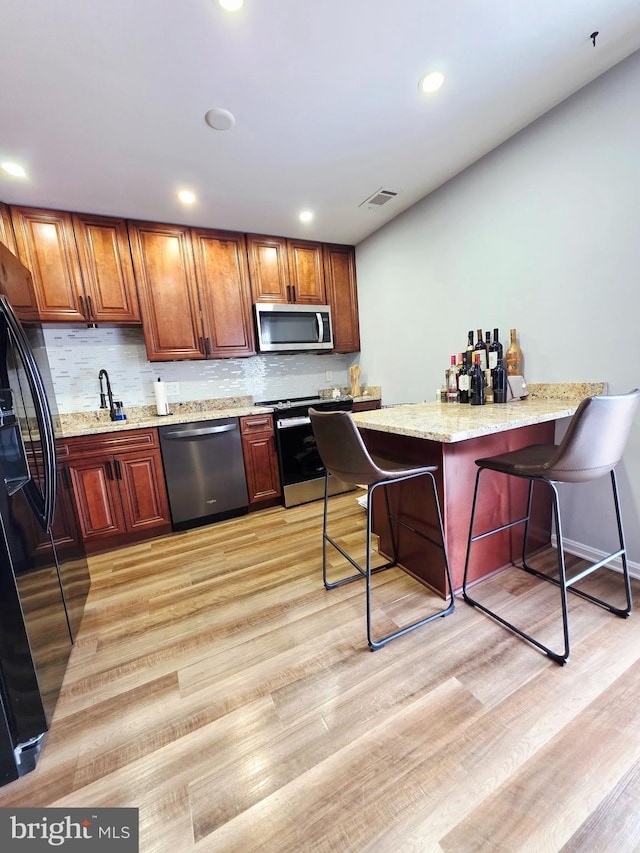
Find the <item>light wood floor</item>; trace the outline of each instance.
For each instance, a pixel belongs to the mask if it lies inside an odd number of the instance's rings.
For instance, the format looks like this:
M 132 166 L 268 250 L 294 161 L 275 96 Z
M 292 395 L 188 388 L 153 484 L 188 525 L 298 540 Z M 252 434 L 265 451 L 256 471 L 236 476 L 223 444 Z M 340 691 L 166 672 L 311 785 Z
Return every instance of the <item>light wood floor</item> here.
M 364 590 L 361 581 L 327 593 L 321 583 L 321 502 L 286 510 L 279 508 L 128 548 L 91 560 L 93 586 L 51 729 L 37 770 L 0 791 L 0 806 L 138 806 L 142 853 L 202 851 L 532 851 L 640 851 L 640 617 L 623 620 L 572 596 L 572 657 L 564 669 L 459 600 L 455 612 L 370 653 L 365 643 Z M 506 572 L 477 588 L 477 594 L 502 604 L 548 638 L 557 635 L 557 590 L 520 572 Z M 376 576 L 376 629 L 380 632 L 439 603 L 397 569 Z M 333 528 L 348 548 L 363 551 L 364 514 L 351 494 L 332 499 Z M 620 577 L 606 570 L 590 581 L 603 590 L 619 587 Z

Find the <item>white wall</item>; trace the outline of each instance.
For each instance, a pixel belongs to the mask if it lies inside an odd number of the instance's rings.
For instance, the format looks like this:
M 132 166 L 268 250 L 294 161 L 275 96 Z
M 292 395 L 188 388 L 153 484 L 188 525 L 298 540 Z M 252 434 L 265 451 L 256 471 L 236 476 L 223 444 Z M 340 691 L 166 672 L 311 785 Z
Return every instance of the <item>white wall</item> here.
M 511 327 L 516 327 L 524 354 L 525 376 L 531 382 L 606 381 L 612 394 L 639 386 L 638 347 L 640 316 L 640 53 L 636 53 L 356 247 L 362 343 L 361 368 L 383 386 L 383 403 L 433 400 L 451 355 L 464 349 L 467 330 L 499 328 L 505 344 Z M 604 479 L 581 491 L 574 489 L 566 517 L 565 535 L 588 549 L 606 550 L 613 541 L 600 511 L 609 483 Z M 629 553 L 640 561 L 640 414 L 619 472 Z

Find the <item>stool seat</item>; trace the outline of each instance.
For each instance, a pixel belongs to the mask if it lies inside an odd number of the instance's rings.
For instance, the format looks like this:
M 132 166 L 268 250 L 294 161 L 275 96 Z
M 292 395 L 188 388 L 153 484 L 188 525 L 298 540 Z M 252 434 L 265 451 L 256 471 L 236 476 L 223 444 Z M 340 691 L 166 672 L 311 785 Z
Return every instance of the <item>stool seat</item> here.
M 311 408 L 309 414 L 316 443 L 325 471 L 325 482 L 323 524 L 323 582 L 327 590 L 364 577 L 366 584 L 367 641 L 371 650 L 379 649 L 392 639 L 396 638 L 435 619 L 453 613 L 454 599 L 451 575 L 446 549 L 442 519 L 434 474 L 438 466 L 415 466 L 402 461 L 370 453 L 349 413 L 344 411 L 321 412 Z M 374 639 L 372 632 L 371 603 L 371 575 L 397 565 L 397 549 L 394 525 L 403 527 L 429 541 L 442 551 L 447 579 L 449 605 L 382 637 Z M 366 558 L 364 568 L 348 554 L 328 533 L 329 479 L 332 475 L 346 482 L 367 488 Z M 437 514 L 440 535 L 438 540 L 412 527 L 391 513 L 387 486 L 416 477 L 425 477 L 430 481 Z M 391 560 L 381 565 L 371 567 L 371 533 L 373 494 L 379 488 L 383 488 L 393 551 Z M 333 545 L 357 572 L 330 583 L 327 574 L 327 544 Z
M 470 523 L 463 584 L 463 597 L 466 602 L 479 609 L 550 656 L 555 661 L 563 665 L 568 659 L 570 650 L 568 617 L 567 590 L 599 605 L 622 617 L 630 615 L 632 608 L 631 590 L 615 469 L 622 456 L 640 398 L 640 392 L 635 389 L 627 394 L 589 397 L 582 401 L 571 420 L 565 435 L 559 445 L 532 445 L 513 451 L 476 460 L 477 472 Z M 467 584 L 472 547 L 474 542 L 520 524 L 524 524 L 522 568 L 537 577 L 560 587 L 564 640 L 564 650 L 555 651 L 514 625 L 469 594 Z M 556 483 L 584 483 L 606 475 L 610 476 L 620 547 L 606 557 L 570 578 L 566 577 L 559 499 Z M 486 470 L 530 480 L 526 516 L 478 534 L 473 530 L 481 475 Z M 527 537 L 535 482 L 543 482 L 551 490 L 554 522 L 557 544 L 558 578 L 551 577 L 532 568 L 527 561 Z M 573 586 L 591 573 L 618 558 L 620 558 L 627 606 L 620 608 Z

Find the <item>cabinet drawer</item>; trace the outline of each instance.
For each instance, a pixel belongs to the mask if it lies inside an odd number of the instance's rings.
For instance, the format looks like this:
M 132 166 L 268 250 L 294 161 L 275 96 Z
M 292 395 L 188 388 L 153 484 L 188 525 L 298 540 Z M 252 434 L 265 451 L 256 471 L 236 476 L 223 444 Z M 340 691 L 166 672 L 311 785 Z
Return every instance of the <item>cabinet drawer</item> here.
M 57 446 L 60 460 L 109 453 L 114 453 L 134 451 L 140 449 L 154 449 L 159 448 L 157 429 L 150 428 L 148 429 L 138 429 L 74 437 L 58 441 Z
M 273 418 L 273 414 L 261 414 L 263 415 L 246 416 L 240 417 L 241 427 L 241 434 L 246 435 L 260 433 L 273 433 L 274 429 Z

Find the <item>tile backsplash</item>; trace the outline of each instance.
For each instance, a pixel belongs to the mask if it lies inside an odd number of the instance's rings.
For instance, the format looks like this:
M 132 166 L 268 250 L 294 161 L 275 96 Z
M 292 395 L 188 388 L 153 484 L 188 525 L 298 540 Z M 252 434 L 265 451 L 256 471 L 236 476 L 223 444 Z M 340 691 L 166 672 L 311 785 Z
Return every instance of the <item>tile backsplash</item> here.
M 104 367 L 108 372 L 115 400 L 123 400 L 125 411 L 127 406 L 152 405 L 154 401 L 153 382 L 160 378 L 166 382 L 179 383 L 179 391 L 168 395 L 169 403 L 251 395 L 256 401 L 305 396 L 324 389 L 349 385 L 348 368 L 357 359 L 356 355 L 317 354 L 311 353 L 271 354 L 244 358 L 195 361 L 148 362 L 142 329 L 138 327 L 100 327 L 93 329 L 58 324 L 43 326 L 44 340 L 49 360 L 57 406 L 60 413 L 91 411 L 99 408 L 99 391 L 98 372 Z

